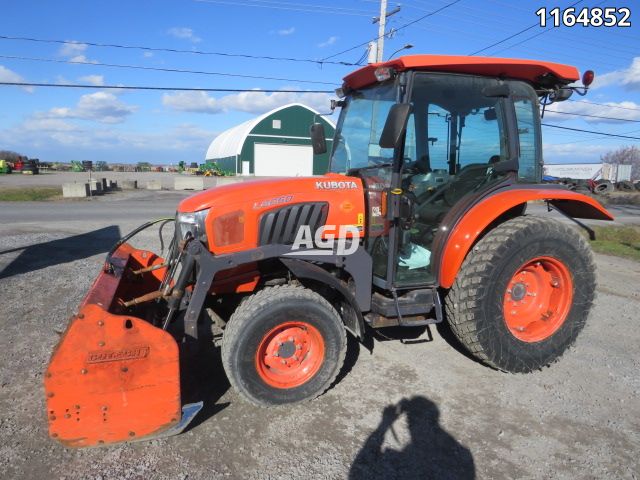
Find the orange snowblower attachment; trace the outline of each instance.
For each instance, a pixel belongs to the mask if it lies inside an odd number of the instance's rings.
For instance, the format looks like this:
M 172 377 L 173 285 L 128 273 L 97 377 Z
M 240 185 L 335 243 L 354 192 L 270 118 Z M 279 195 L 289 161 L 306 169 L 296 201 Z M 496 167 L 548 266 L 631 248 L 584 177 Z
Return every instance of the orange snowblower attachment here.
M 161 283 L 163 273 L 161 268 L 140 274 L 139 270 L 163 264 L 163 259 L 150 252 L 135 249 L 124 243 L 110 257 L 111 270 L 101 272 L 81 305 L 79 313 L 73 317 L 53 354 L 45 374 L 45 391 L 50 436 L 70 447 L 83 447 L 177 434 L 184 429 L 202 407 L 202 402 L 181 407 L 179 351 L 178 345 L 171 334 L 147 321 L 130 314 L 131 310 L 123 307 L 123 300 L 158 289 Z

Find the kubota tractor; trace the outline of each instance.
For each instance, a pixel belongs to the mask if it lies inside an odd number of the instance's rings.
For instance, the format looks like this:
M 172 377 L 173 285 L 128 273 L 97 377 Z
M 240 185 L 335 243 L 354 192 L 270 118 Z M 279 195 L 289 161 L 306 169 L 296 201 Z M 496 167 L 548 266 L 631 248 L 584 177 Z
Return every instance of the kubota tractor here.
M 583 77 L 584 87 L 569 87 L 580 77 L 575 67 L 531 60 L 419 55 L 364 67 L 348 75 L 333 105 L 341 109 L 332 148 L 330 174 L 311 178 L 282 178 L 223 185 L 194 195 L 180 202 L 175 218 L 147 223 L 118 242 L 110 252 L 99 275 L 57 346 L 46 372 L 45 386 L 50 435 L 69 446 L 87 446 L 182 432 L 203 403 L 181 404 L 180 374 L 200 368 L 189 354 L 212 328 L 221 344 L 221 359 L 230 384 L 247 400 L 262 407 L 299 402 L 321 395 L 336 378 L 345 357 L 347 334 L 368 343 L 373 329 L 426 325 L 446 320 L 461 343 L 486 365 L 506 372 L 527 373 L 555 362 L 573 342 L 584 326 L 594 297 L 594 262 L 587 240 L 576 229 L 546 216 L 525 215 L 529 202 L 540 202 L 570 218 L 612 220 L 612 216 L 594 199 L 558 186 L 541 185 L 542 155 L 540 104 L 567 99 L 574 90 L 584 94 L 593 72 Z M 127 243 L 134 234 L 150 225 L 175 220 L 175 232 L 165 258 Z M 327 149 L 321 124 L 312 125 L 310 139 L 316 154 Z

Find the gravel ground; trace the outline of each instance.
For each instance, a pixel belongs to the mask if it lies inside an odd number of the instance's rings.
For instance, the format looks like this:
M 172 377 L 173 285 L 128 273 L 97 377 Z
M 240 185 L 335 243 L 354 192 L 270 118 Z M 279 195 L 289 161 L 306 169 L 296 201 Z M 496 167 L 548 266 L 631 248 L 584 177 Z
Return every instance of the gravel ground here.
M 163 197 L 138 196 L 119 201 L 88 202 L 91 214 L 84 217 L 63 202 L 39 205 L 33 216 L 24 218 L 0 204 L 0 285 L 3 295 L 0 317 L 3 333 L 0 337 L 0 478 L 104 479 L 296 478 L 594 478 L 638 479 L 640 470 L 640 375 L 638 313 L 640 305 L 640 263 L 597 254 L 599 284 L 596 305 L 575 347 L 552 367 L 529 375 L 509 375 L 486 368 L 455 348 L 446 328 L 432 329 L 433 341 L 406 345 L 396 341 L 377 341 L 372 352 L 351 343 L 345 372 L 333 388 L 311 403 L 278 409 L 258 409 L 245 402 L 230 390 L 217 355 L 213 353 L 202 376 L 206 379 L 205 408 L 190 430 L 179 436 L 154 441 L 82 450 L 67 450 L 48 438 L 41 376 L 58 336 L 98 272 L 106 248 L 114 239 L 151 215 L 172 213 L 178 195 Z M 139 246 L 157 248 L 154 235 L 141 236 Z

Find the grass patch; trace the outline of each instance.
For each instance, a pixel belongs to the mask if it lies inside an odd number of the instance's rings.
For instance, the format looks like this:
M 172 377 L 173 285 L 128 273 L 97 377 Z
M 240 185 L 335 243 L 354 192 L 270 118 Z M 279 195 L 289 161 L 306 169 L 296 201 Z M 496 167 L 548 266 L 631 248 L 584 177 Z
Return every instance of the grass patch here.
M 51 200 L 55 198 L 60 197 L 62 192 L 60 188 L 48 187 L 37 188 L 29 187 L 23 188 L 14 188 L 0 189 L 0 201 L 42 201 Z
M 605 204 L 614 205 L 640 205 L 640 193 L 626 192 L 616 192 L 606 195 L 601 195 L 593 197 Z
M 640 227 L 636 226 L 627 226 L 615 227 L 593 227 L 596 234 L 596 240 L 591 242 L 593 250 L 597 252 L 640 261 Z

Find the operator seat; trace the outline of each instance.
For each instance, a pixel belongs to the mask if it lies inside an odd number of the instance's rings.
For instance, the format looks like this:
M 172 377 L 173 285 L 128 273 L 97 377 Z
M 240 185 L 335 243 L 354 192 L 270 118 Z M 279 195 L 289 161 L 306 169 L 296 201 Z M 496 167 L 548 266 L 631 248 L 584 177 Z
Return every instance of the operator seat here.
M 452 206 L 459 201 L 462 197 L 478 188 L 486 181 L 488 172 L 490 167 L 501 160 L 499 155 L 492 155 L 487 163 L 475 163 L 464 166 L 450 183 L 444 185 L 426 198 L 418 199 L 418 205 L 416 209 L 417 219 L 422 222 L 435 226 L 439 224 L 442 219 Z

